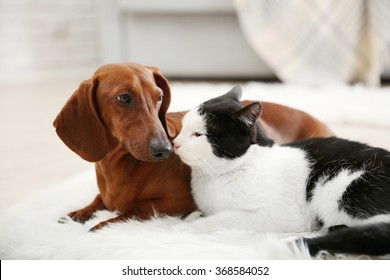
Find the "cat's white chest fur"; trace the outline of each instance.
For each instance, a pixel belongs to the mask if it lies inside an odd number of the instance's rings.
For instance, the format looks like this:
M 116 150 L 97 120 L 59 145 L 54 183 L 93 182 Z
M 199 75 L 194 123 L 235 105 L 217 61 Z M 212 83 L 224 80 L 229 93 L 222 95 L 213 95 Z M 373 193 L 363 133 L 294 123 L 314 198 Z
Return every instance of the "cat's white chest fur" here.
M 193 169 L 192 176 L 192 192 L 195 200 L 201 211 L 208 215 L 212 215 L 221 211 L 230 210 L 257 212 L 263 221 L 271 226 L 278 224 L 278 230 L 290 230 L 296 227 L 300 229 L 310 228 L 310 224 L 306 224 L 309 220 L 305 201 L 306 181 L 310 171 L 309 164 L 305 158 L 305 154 L 302 150 L 288 147 L 275 146 L 271 147 L 264 147 L 252 145 L 245 155 L 233 160 L 225 160 L 224 164 L 209 170 L 203 170 Z

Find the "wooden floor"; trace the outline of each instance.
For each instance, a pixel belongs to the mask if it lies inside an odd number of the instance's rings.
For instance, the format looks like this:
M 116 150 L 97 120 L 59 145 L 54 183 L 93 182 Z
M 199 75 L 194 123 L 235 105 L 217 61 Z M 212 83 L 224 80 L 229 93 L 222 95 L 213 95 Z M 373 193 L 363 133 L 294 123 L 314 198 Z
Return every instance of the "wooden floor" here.
M 63 82 L 61 86 L 57 84 L 33 85 L 6 87 L 0 87 L 0 126 L 1 130 L 0 151 L 1 158 L 0 163 L 0 208 L 8 205 L 23 196 L 51 183 L 63 180 L 71 175 L 94 165 L 84 161 L 66 147 L 60 140 L 56 134 L 52 123 L 56 115 L 72 92 L 77 88 L 79 82 Z

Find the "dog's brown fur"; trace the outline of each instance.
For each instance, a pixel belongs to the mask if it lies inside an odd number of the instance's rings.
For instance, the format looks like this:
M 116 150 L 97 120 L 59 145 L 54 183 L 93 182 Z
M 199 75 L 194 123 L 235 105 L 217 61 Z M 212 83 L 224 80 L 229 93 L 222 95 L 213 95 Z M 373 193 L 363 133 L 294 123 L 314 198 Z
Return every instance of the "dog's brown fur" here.
M 54 121 L 54 125 L 59 136 L 67 146 L 84 159 L 96 163 L 96 173 L 99 193 L 91 204 L 80 210 L 68 214 L 75 221 L 84 222 L 90 219 L 97 210 L 107 209 L 111 211 L 118 211 L 121 215 L 95 225 L 91 230 L 96 230 L 110 223 L 125 220 L 129 218 L 148 219 L 156 213 L 185 216 L 194 211 L 196 207 L 189 191 L 190 179 L 190 169 L 174 154 L 170 155 L 173 150 L 169 142 L 180 132 L 183 112 L 166 114 L 170 101 L 170 89 L 167 79 L 154 67 L 148 67 L 133 63 L 106 65 L 98 69 L 90 80 L 82 82 L 78 90 L 72 95 Z M 265 133 L 279 144 L 310 137 L 324 137 L 334 135 L 324 124 L 303 112 L 280 105 L 263 102 L 264 112 L 259 124 Z M 131 103 L 124 105 L 115 98 L 125 93 L 131 97 Z M 158 100 L 162 92 L 164 94 L 163 101 Z

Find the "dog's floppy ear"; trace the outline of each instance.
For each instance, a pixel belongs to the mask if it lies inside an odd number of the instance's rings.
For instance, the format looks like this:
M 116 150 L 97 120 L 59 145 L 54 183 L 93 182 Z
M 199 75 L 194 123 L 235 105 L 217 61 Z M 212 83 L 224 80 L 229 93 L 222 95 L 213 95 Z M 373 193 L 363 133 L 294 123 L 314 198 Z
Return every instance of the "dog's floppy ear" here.
M 86 160 L 92 162 L 96 162 L 103 158 L 107 151 L 107 140 L 104 128 L 96 109 L 95 98 L 97 85 L 97 81 L 88 80 L 82 82 L 78 88 L 69 99 L 55 119 L 53 124 L 59 137 L 70 149 Z
M 166 118 L 167 111 L 169 107 L 171 99 L 171 93 L 169 84 L 167 79 L 161 74 L 160 70 L 156 67 L 149 67 L 152 69 L 155 81 L 158 87 L 162 89 L 164 95 L 162 104 L 161 105 L 159 113 L 159 118 L 168 136 L 171 136 L 172 133 L 170 133 Z

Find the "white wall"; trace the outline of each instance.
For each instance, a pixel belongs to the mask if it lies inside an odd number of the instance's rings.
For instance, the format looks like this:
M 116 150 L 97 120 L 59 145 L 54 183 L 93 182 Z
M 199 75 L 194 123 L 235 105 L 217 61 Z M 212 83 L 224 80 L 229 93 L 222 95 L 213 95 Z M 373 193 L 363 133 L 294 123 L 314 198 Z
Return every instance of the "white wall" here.
M 91 73 L 98 63 L 98 56 L 96 32 L 94 0 L 0 0 L 0 83 L 11 83 L 21 81 L 38 81 L 46 79 L 74 77 L 81 73 Z

